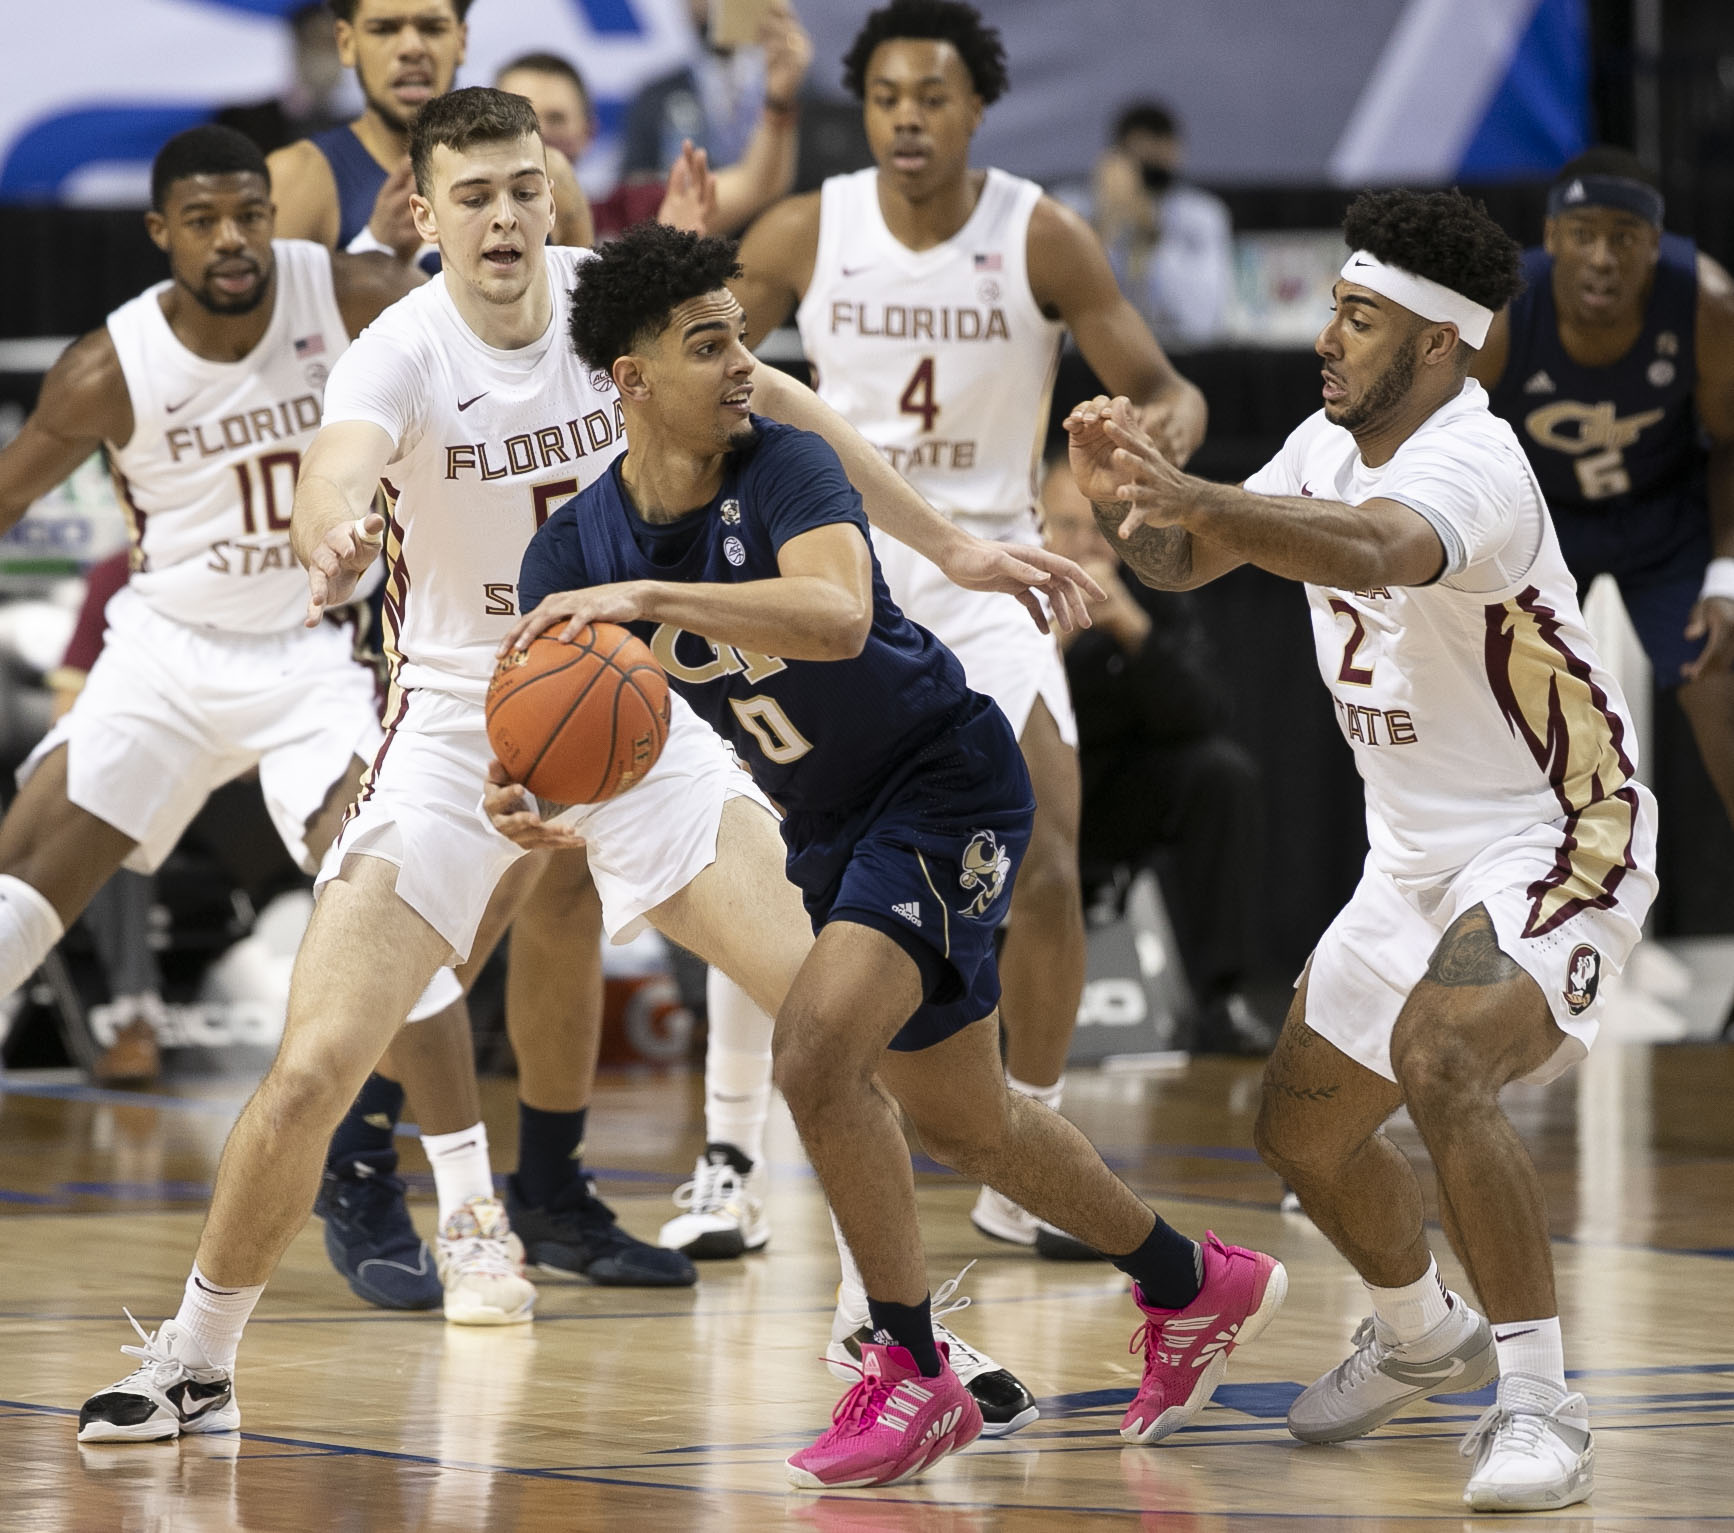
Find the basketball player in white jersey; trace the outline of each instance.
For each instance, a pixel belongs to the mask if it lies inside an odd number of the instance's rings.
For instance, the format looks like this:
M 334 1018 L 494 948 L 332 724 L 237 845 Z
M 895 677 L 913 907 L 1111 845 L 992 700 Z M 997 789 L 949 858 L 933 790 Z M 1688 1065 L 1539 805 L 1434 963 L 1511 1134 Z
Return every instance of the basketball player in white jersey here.
M 1598 663 L 1540 490 L 1516 437 L 1466 372 L 1495 314 L 1520 288 L 1518 247 L 1461 193 L 1363 195 L 1344 222 L 1351 254 L 1336 286 L 1336 315 L 1319 336 L 1324 404 L 1240 490 L 1190 479 L 1166 463 L 1117 402 L 1081 405 L 1068 422 L 1073 465 L 1122 556 L 1149 585 L 1185 590 L 1247 562 L 1306 584 L 1320 668 L 1365 783 L 1371 848 L 1361 886 L 1315 948 L 1264 1081 L 1258 1148 L 1367 1284 L 1372 1310 L 1346 1362 L 1314 1383 L 1290 1406 L 1289 1429 L 1306 1442 L 1359 1437 L 1424 1395 L 1471 1391 L 1499 1374 L 1498 1396 L 1463 1446 L 1475 1462 L 1464 1500 L 1478 1510 L 1527 1510 L 1569 1505 L 1590 1495 L 1594 1454 L 1583 1395 L 1568 1392 L 1541 1183 L 1497 1096 L 1507 1082 L 1552 1080 L 1586 1051 L 1598 1030 L 1603 984 L 1627 962 L 1656 888 L 1654 798 L 1636 779 L 1631 722 L 1617 684 Z M 1426 1241 L 1416 1174 L 1379 1125 L 1405 1103 L 1437 1169 L 1445 1228 L 1493 1324 L 1444 1289 Z
M 480 809 L 489 755 L 481 706 L 498 646 L 516 614 L 515 581 L 524 545 L 552 505 L 601 473 L 624 446 L 613 382 L 580 366 L 561 323 L 579 254 L 545 244 L 554 213 L 535 116 L 522 98 L 480 88 L 447 94 L 421 113 L 414 133 L 420 229 L 442 251 L 443 274 L 381 317 L 349 351 L 328 388 L 323 428 L 307 454 L 295 502 L 291 540 L 308 568 L 310 624 L 351 591 L 384 542 L 388 639 L 395 680 L 386 741 L 320 877 L 320 897 L 296 962 L 282 1047 L 226 1144 L 204 1232 L 178 1315 L 132 1351 L 144 1366 L 84 1405 L 81 1440 L 146 1440 L 238 1426 L 231 1375 L 242 1329 L 281 1254 L 302 1223 L 318 1182 L 323 1141 L 432 975 L 496 939 L 540 861 L 495 832 Z M 624 939 L 649 918 L 676 941 L 726 966 L 763 1003 L 775 1007 L 813 941 L 799 898 L 782 876 L 783 846 L 768 806 L 713 733 L 679 704 L 659 763 L 629 794 L 572 814 L 571 826 L 585 839 L 609 934 Z M 810 399 L 802 420 L 836 432 L 853 470 L 875 483 L 881 511 L 977 585 L 1050 592 L 1063 622 L 1079 607 L 1076 567 L 1051 555 L 1019 557 L 969 539 L 934 515 L 829 412 Z M 527 1320 L 534 1293 L 510 1267 L 494 1202 L 477 1192 L 469 1244 L 493 1267 L 495 1321 Z M 382 481 L 390 504 L 383 519 L 368 510 Z M 805 392 L 783 380 L 784 404 Z

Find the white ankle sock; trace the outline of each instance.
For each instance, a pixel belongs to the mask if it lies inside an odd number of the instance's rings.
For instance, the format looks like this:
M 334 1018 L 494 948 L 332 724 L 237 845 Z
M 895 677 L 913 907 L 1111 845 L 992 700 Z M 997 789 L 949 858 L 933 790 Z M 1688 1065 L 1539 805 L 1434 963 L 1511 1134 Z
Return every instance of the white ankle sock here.
M 421 1135 L 421 1144 L 429 1160 L 435 1180 L 440 1223 L 473 1196 L 492 1198 L 494 1191 L 485 1126 L 479 1122 L 469 1128 L 442 1135 Z
M 1560 1319 L 1556 1316 L 1543 1319 L 1505 1322 L 1492 1325 L 1501 1380 L 1520 1374 L 1552 1383 L 1562 1394 L 1568 1390 L 1565 1374 Z
M 1008 1072 L 1006 1079 L 1010 1089 L 1036 1101 L 1056 1112 L 1060 1109 L 1065 1082 L 1063 1073 L 1053 1085 L 1044 1087 L 1035 1085 L 1019 1080 Z
M 0 875 L 0 998 L 9 995 L 25 982 L 64 934 L 64 927 L 54 908 L 37 889 L 12 875 Z
M 175 1321 L 201 1349 L 211 1364 L 232 1372 L 242 1332 L 264 1290 L 263 1284 L 228 1289 L 210 1282 L 195 1263 L 189 1276 Z
M 756 1164 L 762 1160 L 764 1133 L 772 1093 L 772 1021 L 739 986 L 713 967 L 707 977 L 708 1040 L 705 1073 L 706 1142 L 732 1144 Z
M 839 1304 L 847 1316 L 865 1323 L 869 1315 L 869 1306 L 863 1279 L 850 1249 L 833 1212 L 831 1219 L 840 1262 L 841 1276 L 839 1291 Z
M 1400 1287 L 1384 1288 L 1364 1283 L 1370 1295 L 1375 1314 L 1383 1327 L 1400 1344 L 1419 1340 L 1443 1321 L 1451 1310 L 1434 1260 L 1430 1259 L 1426 1273 L 1414 1282 Z

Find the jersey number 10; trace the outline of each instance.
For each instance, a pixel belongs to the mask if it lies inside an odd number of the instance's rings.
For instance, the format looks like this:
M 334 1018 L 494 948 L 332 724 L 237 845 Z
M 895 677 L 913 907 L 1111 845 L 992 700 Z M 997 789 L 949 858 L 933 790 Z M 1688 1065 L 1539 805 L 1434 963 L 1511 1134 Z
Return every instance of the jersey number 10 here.
M 263 455 L 256 460 L 235 464 L 244 530 L 249 536 L 259 533 L 255 506 L 262 502 L 265 531 L 281 532 L 289 530 L 300 456 L 295 450 L 284 450 Z M 279 501 L 279 475 L 284 475 L 283 485 L 284 493 Z M 255 475 L 259 486 L 257 494 L 254 485 Z

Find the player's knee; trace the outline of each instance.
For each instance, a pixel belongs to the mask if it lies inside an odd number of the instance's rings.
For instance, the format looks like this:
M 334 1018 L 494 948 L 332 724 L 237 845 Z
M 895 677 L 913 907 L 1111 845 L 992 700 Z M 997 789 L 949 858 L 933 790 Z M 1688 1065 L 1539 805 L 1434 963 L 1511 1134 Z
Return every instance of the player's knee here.
M 1008 1090 L 964 1102 L 952 1099 L 943 1111 L 910 1114 L 925 1154 L 940 1164 L 967 1176 L 1002 1161 L 1010 1141 L 1010 1114 L 1015 1107 Z
M 330 1060 L 279 1056 L 259 1089 L 259 1101 L 269 1110 L 274 1130 L 287 1134 L 329 1134 L 345 1114 L 359 1086 L 332 1069 Z
M 1076 839 L 1055 836 L 1034 839 L 1019 870 L 1013 894 L 1013 909 L 1022 917 L 1060 922 L 1075 912 L 1081 920 L 1082 898 Z
M 1448 1115 L 1475 1100 L 1495 1097 L 1498 1087 L 1489 1079 L 1486 1062 L 1473 1040 L 1456 1030 L 1427 1025 L 1426 1016 L 1402 1017 L 1392 1039 L 1391 1054 L 1393 1069 L 1407 1105 L 1418 1120 Z
M 772 1039 L 773 1081 L 798 1122 L 822 1118 L 837 1102 L 871 1087 L 872 1071 L 870 1059 L 856 1058 L 853 1051 L 829 1030 L 816 1025 L 788 1025 L 780 1017 Z

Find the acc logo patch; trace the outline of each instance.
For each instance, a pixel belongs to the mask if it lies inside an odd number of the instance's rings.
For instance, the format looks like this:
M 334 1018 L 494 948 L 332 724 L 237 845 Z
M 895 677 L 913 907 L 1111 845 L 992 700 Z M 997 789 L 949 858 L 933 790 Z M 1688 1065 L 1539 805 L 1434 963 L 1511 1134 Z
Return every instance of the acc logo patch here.
M 744 564 L 746 556 L 743 544 L 739 538 L 732 535 L 724 539 L 723 549 L 724 554 L 730 564 L 738 568 Z
M 1564 996 L 1569 1012 L 1574 1016 L 1581 1014 L 1594 1002 L 1599 988 L 1600 956 L 1594 948 L 1586 944 L 1579 944 L 1569 957 Z
M 961 861 L 960 884 L 965 891 L 976 891 L 974 899 L 966 906 L 963 913 L 970 918 L 983 919 L 1000 896 L 1010 872 L 1011 858 L 991 831 L 976 832 L 965 847 Z

